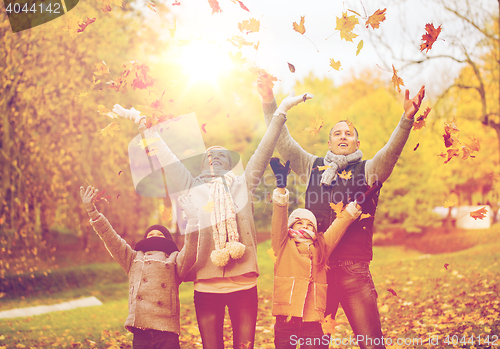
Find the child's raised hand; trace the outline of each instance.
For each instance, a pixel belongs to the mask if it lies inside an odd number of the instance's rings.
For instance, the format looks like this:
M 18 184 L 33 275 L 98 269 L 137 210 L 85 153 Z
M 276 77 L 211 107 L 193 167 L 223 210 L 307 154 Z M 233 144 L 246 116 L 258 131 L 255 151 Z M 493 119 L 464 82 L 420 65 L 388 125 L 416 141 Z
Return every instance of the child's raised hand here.
M 285 188 L 287 184 L 287 177 L 290 172 L 290 161 L 288 160 L 285 165 L 282 165 L 279 159 L 280 158 L 273 157 L 272 159 L 271 157 L 270 165 L 275 175 L 276 179 L 276 184 L 278 188 Z

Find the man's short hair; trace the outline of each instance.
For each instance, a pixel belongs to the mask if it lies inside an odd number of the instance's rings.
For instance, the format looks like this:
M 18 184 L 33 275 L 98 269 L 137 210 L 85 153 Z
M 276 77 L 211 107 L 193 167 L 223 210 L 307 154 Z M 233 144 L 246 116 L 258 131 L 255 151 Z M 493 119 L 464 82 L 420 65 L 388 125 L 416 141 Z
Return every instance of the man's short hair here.
M 331 135 L 334 128 L 338 123 L 345 122 L 347 124 L 348 124 L 348 120 L 341 120 L 337 122 L 331 129 L 329 133 L 329 140 L 331 137 Z M 359 134 L 356 128 L 356 126 L 355 128 L 353 124 L 354 131 L 356 138 L 356 140 L 359 140 Z

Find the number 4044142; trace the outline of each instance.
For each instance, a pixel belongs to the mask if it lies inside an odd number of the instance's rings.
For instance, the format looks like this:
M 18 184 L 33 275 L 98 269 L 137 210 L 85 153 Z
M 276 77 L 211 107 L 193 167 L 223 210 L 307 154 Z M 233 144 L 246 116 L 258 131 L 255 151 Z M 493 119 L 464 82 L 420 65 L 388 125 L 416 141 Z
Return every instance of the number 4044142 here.
M 6 10 L 9 13 L 19 13 L 23 12 L 28 13 L 37 13 L 37 12 L 41 13 L 45 12 L 54 13 L 60 13 L 61 7 L 61 3 L 54 3 L 52 8 L 52 3 L 49 2 L 48 4 L 39 3 L 38 5 L 32 4 L 30 8 L 27 3 L 22 4 L 16 3 L 8 3 Z M 37 9 L 38 6 L 38 11 Z

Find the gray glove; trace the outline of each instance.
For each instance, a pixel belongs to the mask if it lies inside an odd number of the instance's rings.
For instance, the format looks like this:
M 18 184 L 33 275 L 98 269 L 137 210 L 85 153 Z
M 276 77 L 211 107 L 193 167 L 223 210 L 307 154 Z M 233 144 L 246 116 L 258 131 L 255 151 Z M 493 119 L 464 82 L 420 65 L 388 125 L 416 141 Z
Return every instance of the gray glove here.
M 295 91 L 292 91 L 289 96 L 288 96 L 284 99 L 283 99 L 278 108 L 275 112 L 274 115 L 284 114 L 286 115 L 288 111 L 289 110 L 301 102 L 305 102 L 308 99 L 310 99 L 314 97 L 312 94 L 306 93 L 299 96 L 295 96 Z
M 94 189 L 94 188 L 90 186 L 89 185 L 85 191 L 83 187 L 80 187 L 80 193 L 84 207 L 92 220 L 96 220 L 98 218 L 99 214 L 94 204 L 94 202 L 98 192 L 98 189 Z

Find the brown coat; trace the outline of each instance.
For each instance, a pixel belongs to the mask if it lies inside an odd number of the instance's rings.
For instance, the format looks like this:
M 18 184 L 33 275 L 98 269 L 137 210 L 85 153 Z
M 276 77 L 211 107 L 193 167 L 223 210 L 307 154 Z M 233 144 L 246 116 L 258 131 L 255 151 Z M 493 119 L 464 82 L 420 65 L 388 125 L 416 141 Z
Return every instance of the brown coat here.
M 179 286 L 196 261 L 197 245 L 199 233 L 196 226 L 188 226 L 190 233 L 186 234 L 185 243 L 180 252 L 176 251 L 169 255 L 160 251 L 141 252 L 133 250 L 116 232 L 105 217 L 101 213 L 98 219 L 90 222 L 112 256 L 126 272 L 129 278 L 129 313 L 124 326 L 129 330 L 133 328 L 152 329 L 180 333 L 180 319 Z
M 326 265 L 318 263 L 318 252 L 316 244 L 298 243 L 288 235 L 288 190 L 285 195 L 281 195 L 275 191 L 273 199 L 273 211 L 271 232 L 273 252 L 277 258 L 274 267 L 274 290 L 272 316 L 283 315 L 303 318 L 303 321 L 322 321 L 326 307 L 327 284 Z M 335 220 L 324 234 L 327 250 L 324 255 L 326 260 L 338 243 L 350 224 L 355 220 L 348 212 L 344 211 L 342 217 Z

